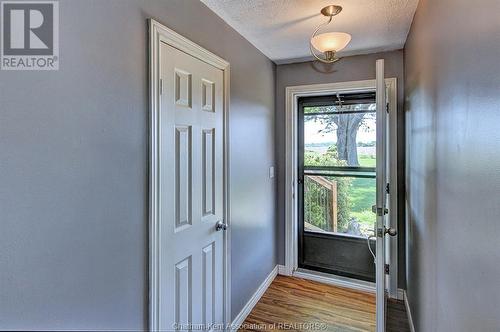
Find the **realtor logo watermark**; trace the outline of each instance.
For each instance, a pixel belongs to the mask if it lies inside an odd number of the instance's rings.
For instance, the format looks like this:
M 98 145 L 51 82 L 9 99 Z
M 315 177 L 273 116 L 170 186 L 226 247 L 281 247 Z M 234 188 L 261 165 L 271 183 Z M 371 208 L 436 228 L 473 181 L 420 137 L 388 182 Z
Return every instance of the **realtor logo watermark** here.
M 59 70 L 59 10 L 57 1 L 0 1 L 1 11 L 0 17 L 1 21 L 1 64 L 0 69 L 5 70 Z

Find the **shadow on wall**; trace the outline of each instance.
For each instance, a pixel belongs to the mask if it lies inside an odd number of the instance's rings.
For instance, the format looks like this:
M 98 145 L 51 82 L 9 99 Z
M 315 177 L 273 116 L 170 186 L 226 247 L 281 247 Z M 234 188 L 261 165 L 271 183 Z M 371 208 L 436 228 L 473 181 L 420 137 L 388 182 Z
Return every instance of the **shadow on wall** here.
M 408 285 L 408 296 L 412 301 L 412 315 L 424 317 L 437 314 L 425 307 L 426 299 L 434 298 L 436 292 L 436 265 L 434 260 L 430 259 L 435 253 L 437 246 L 436 224 L 437 220 L 436 212 L 437 198 L 437 151 L 435 143 L 437 126 L 437 117 L 435 111 L 439 99 L 438 91 L 435 86 L 429 89 L 433 94 L 428 94 L 424 89 L 420 88 L 422 83 L 422 77 L 418 74 L 413 81 L 407 81 L 405 96 L 420 96 L 418 109 L 427 109 L 425 113 L 416 113 L 411 110 L 418 106 L 411 102 L 416 98 L 405 99 L 405 111 L 407 134 L 406 157 L 406 189 L 407 224 L 408 260 L 414 263 L 408 265 L 406 280 Z M 415 303 L 422 303 L 422 306 L 413 305 Z M 421 280 L 417 285 L 415 280 Z M 425 290 L 425 294 L 420 292 Z M 418 290 L 413 293 L 412 290 Z M 422 246 L 425 241 L 426 245 Z
M 336 72 L 335 67 L 335 63 L 324 63 L 317 61 L 313 61 L 315 62 L 310 62 L 310 65 L 313 70 L 320 73 L 331 74 Z

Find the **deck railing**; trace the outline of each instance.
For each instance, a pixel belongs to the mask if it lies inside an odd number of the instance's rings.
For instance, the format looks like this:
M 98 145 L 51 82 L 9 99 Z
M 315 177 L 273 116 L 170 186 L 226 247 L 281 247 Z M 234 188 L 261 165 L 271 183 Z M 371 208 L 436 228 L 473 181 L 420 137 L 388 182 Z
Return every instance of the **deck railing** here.
M 304 180 L 304 222 L 312 226 L 313 230 L 321 230 L 329 232 L 337 232 L 337 212 L 338 208 L 337 203 L 337 182 L 328 180 L 328 179 L 322 176 L 305 175 Z

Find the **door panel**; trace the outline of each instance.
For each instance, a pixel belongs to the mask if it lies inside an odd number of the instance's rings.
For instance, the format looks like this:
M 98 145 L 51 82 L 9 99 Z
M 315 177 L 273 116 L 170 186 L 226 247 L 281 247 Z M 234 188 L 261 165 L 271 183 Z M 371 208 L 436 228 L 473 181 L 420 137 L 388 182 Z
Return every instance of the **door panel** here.
M 215 224 L 223 219 L 223 72 L 219 69 L 161 42 L 160 53 L 160 77 L 163 83 L 160 98 L 159 139 L 160 211 L 160 307 L 160 329 L 171 330 L 177 328 L 189 329 L 189 324 L 223 324 L 223 232 L 216 232 Z
M 203 299 L 203 325 L 208 326 L 215 323 L 215 311 L 216 307 L 215 298 L 215 272 L 217 267 L 215 265 L 216 261 L 215 252 L 215 244 L 213 241 L 210 245 L 202 249 L 203 251 L 203 277 L 202 275 L 203 289 L 202 293 Z
M 203 171 L 202 191 L 203 195 L 202 199 L 203 205 L 203 217 L 212 216 L 215 212 L 215 173 L 216 169 L 215 164 L 216 164 L 215 153 L 215 129 L 205 129 L 202 133 L 203 138 L 202 141 L 202 149 L 203 147 L 202 155 Z
M 328 273 L 332 273 L 336 275 L 354 278 L 366 281 L 374 282 L 375 268 L 373 261 L 373 257 L 367 249 L 367 241 L 365 238 L 351 237 L 339 235 L 310 232 L 305 232 L 303 238 L 303 259 L 301 263 L 302 268 Z M 373 249 L 374 249 L 374 241 L 370 241 Z
M 175 199 L 176 204 L 175 208 L 176 214 L 175 218 L 176 222 L 176 231 L 180 231 L 180 228 L 192 224 L 192 218 L 191 214 L 192 208 L 191 182 L 192 178 L 192 126 L 177 126 L 175 129 Z

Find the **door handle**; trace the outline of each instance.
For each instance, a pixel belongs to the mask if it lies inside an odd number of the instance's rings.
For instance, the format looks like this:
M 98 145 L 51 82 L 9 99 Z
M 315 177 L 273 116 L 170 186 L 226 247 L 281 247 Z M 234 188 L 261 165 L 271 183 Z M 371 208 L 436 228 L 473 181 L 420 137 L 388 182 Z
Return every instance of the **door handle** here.
M 384 229 L 384 234 L 387 234 L 391 236 L 395 236 L 397 235 L 397 231 L 396 229 L 391 227 L 387 228 L 388 227 L 384 227 L 385 231 Z
M 382 230 L 382 228 L 378 228 L 377 231 L 377 237 L 381 237 L 380 238 L 387 234 L 391 236 L 396 236 L 397 234 L 397 230 L 394 228 L 390 227 L 388 228 L 384 226 Z
M 218 231 L 225 230 L 223 231 L 227 230 L 228 226 L 227 224 L 219 220 L 216 224 L 215 226 L 215 230 Z

